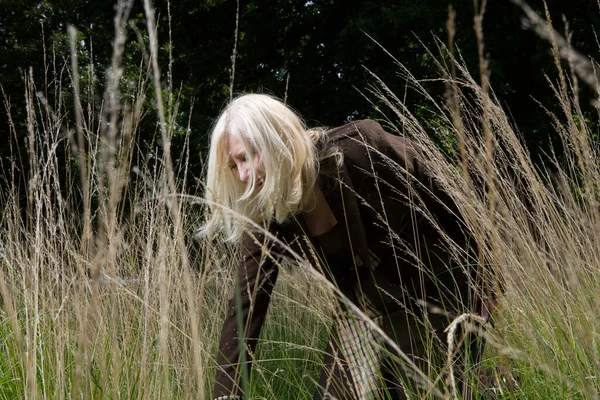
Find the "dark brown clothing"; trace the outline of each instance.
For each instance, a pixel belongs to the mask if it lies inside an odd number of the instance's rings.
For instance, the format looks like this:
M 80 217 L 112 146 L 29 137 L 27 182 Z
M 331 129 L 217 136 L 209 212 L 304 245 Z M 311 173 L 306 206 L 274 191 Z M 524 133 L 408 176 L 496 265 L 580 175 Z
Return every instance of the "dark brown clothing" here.
M 327 132 L 330 146 L 336 146 L 343 154 L 343 165 L 333 173 L 328 185 L 324 176 L 319 183 L 338 223 L 332 230 L 316 238 L 308 238 L 326 259 L 325 275 L 346 295 L 360 304 L 364 297 L 369 297 L 370 303 L 381 315 L 396 311 L 395 306 L 398 302 L 407 303 L 420 299 L 439 305 L 452 312 L 474 311 L 474 301 L 468 281 L 472 276 L 471 270 L 459 267 L 452 260 L 438 230 L 432 223 L 432 218 L 446 234 L 460 246 L 467 246 L 456 208 L 428 171 L 427 162 L 410 140 L 387 133 L 375 121 L 365 120 L 350 123 Z M 254 349 L 263 324 L 278 271 L 278 259 L 287 256 L 281 246 L 261 233 L 248 233 L 242 243 L 242 258 L 237 274 L 240 296 L 237 309 L 235 298 L 230 301 L 220 340 L 214 397 L 240 394 L 240 347 L 236 309 L 241 310 L 244 329 L 243 348 Z M 301 233 L 306 231 L 302 217 L 298 216 L 281 225 L 273 224 L 268 231 L 292 247 L 306 242 Z M 377 285 L 384 285 L 385 292 L 403 297 L 393 301 L 384 294 L 367 292 L 375 286 L 367 284 L 373 275 L 374 270 L 379 277 Z M 364 295 L 357 294 L 356 287 L 364 285 Z M 457 295 L 465 298 L 455 301 Z M 244 359 L 251 361 L 247 353 Z

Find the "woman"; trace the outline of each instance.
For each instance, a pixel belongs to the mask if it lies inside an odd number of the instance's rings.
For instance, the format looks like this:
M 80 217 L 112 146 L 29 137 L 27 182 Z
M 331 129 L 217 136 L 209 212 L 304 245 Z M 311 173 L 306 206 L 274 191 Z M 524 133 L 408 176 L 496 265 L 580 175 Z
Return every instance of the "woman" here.
M 218 232 L 240 246 L 241 258 L 237 274 L 238 296 L 230 301 L 220 340 L 214 397 L 221 399 L 241 398 L 241 369 L 247 368 L 265 318 L 280 259 L 294 249 L 299 254 L 319 254 L 310 262 L 336 285 L 341 293 L 374 320 L 419 367 L 426 368 L 417 360 L 432 359 L 427 332 L 435 332 L 434 337 L 444 343 L 443 331 L 452 315 L 479 310 L 472 286 L 474 271 L 464 262 L 457 262 L 447 249 L 449 240 L 466 250 L 467 245 L 455 207 L 429 174 L 426 161 L 413 143 L 406 139 L 387 133 L 374 121 L 358 121 L 330 130 L 307 130 L 298 115 L 279 100 L 260 94 L 247 94 L 234 99 L 222 112 L 212 132 L 208 166 L 206 196 L 211 209 L 203 232 Z M 384 351 L 367 351 L 357 342 L 371 331 L 363 320 L 352 321 L 347 303 L 341 302 L 337 326 L 330 340 L 316 398 L 363 398 L 378 394 L 384 386 L 396 398 L 405 398 L 406 384 L 415 373 L 397 364 L 398 357 L 383 357 Z M 314 251 L 302 251 L 307 242 Z M 428 312 L 433 307 L 444 312 Z M 480 353 L 475 350 L 468 361 Z

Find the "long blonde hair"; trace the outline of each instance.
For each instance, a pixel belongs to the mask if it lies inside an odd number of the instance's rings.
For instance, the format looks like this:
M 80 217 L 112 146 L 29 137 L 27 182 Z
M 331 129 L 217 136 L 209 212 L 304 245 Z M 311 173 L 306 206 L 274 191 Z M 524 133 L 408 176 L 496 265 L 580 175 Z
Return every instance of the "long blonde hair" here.
M 305 124 L 297 113 L 276 98 L 262 94 L 245 94 L 236 98 L 227 105 L 220 115 L 212 131 L 206 181 L 206 196 L 209 213 L 205 224 L 201 230 L 201 234 L 220 232 L 230 241 L 238 241 L 246 228 L 239 215 L 258 223 L 268 223 L 274 221 L 281 224 L 292 215 L 301 212 L 311 195 L 317 179 L 319 166 L 316 143 L 320 135 L 318 131 L 307 131 Z M 251 179 L 246 183 L 242 183 L 235 172 L 229 167 L 228 140 L 230 136 L 235 138 L 241 142 L 251 165 Z M 256 187 L 254 164 L 254 156 L 261 156 L 263 185 L 260 189 Z

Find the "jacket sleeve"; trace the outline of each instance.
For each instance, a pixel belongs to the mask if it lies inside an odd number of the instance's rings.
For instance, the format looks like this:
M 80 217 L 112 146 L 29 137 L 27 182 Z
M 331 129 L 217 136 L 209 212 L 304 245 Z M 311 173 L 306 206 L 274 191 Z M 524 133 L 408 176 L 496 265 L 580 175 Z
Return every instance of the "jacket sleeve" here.
M 475 254 L 475 246 L 468 234 L 461 214 L 457 205 L 451 197 L 436 178 L 430 166 L 430 162 L 419 148 L 411 141 L 405 138 L 391 134 L 383 130 L 377 123 L 378 128 L 375 140 L 384 155 L 396 163 L 406 168 L 406 172 L 415 180 L 412 185 L 422 201 L 422 206 L 427 209 L 430 218 L 435 219 L 439 227 L 460 246 L 470 254 Z M 391 168 L 382 168 L 384 177 L 391 181 L 398 171 Z
M 478 271 L 477 262 L 478 247 L 456 203 L 436 177 L 428 159 L 418 145 L 409 139 L 388 133 L 375 121 L 365 121 L 368 134 L 364 135 L 372 147 L 371 154 L 377 179 L 381 182 L 380 186 L 385 185 L 396 186 L 387 196 L 398 196 L 398 192 L 403 192 L 409 202 L 416 201 L 410 208 L 414 213 L 410 222 L 409 236 L 419 235 L 410 239 L 419 243 L 415 251 L 420 252 L 423 261 L 431 267 L 432 276 L 437 282 L 432 287 L 438 287 L 440 282 L 448 289 L 436 296 L 443 296 L 443 301 L 451 301 L 456 297 L 455 293 L 472 293 L 474 288 L 478 294 L 481 288 L 465 287 L 469 283 L 480 282 L 483 278 Z M 466 305 L 470 311 L 480 312 L 481 303 L 477 296 L 473 297 L 469 294 L 470 301 Z M 451 239 L 455 245 L 449 246 L 446 239 Z
M 442 300 L 449 304 L 456 297 L 455 293 L 463 293 L 462 302 L 467 308 L 458 312 L 468 311 L 485 314 L 486 310 L 481 299 L 494 289 L 482 267 L 478 265 L 478 246 L 457 204 L 438 180 L 423 152 L 410 140 L 386 132 L 378 125 L 379 129 L 375 139 L 383 154 L 399 164 L 404 163 L 406 170 L 415 180 L 413 187 L 420 199 L 418 207 L 423 209 L 417 219 L 417 231 L 421 234 L 422 247 L 427 249 L 428 260 L 437 260 L 440 268 L 435 271 L 435 278 L 449 288 L 448 293 L 438 295 L 446 297 Z M 391 168 L 382 168 L 382 178 L 392 180 L 390 174 L 399 173 Z M 445 240 L 444 235 L 453 241 L 455 249 L 460 248 L 460 252 L 452 251 Z M 464 293 L 471 293 L 466 298 Z
M 277 250 L 266 240 L 264 235 L 249 233 L 242 239 L 241 252 L 241 261 L 238 267 L 236 287 L 241 301 L 236 305 L 236 295 L 229 301 L 226 316 L 222 328 L 217 359 L 217 369 L 215 379 L 214 398 L 233 399 L 243 395 L 241 380 L 243 366 L 250 370 L 252 361 L 251 357 L 256 346 L 265 318 L 271 295 L 277 276 Z M 239 313 L 241 316 L 243 335 L 238 330 Z M 240 351 L 243 347 L 246 363 L 245 367 L 241 363 L 243 359 Z
M 435 219 L 444 232 L 463 245 L 464 236 L 462 220 L 457 206 L 436 179 L 423 152 L 409 139 L 388 133 L 376 121 L 366 120 L 360 122 L 358 129 L 359 133 L 364 133 L 363 138 L 371 146 L 370 157 L 373 169 L 377 176 L 377 180 L 383 185 L 393 186 L 407 196 L 411 196 L 407 188 L 410 186 L 422 203 L 417 206 L 426 208 L 430 216 Z

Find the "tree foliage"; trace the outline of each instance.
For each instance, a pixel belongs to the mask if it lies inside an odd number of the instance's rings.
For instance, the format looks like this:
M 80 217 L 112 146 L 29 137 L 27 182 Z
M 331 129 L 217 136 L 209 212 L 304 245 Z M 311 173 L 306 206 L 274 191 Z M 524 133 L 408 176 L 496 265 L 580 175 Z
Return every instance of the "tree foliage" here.
M 305 117 L 310 125 L 333 126 L 348 120 L 381 116 L 368 98 L 368 89 L 375 73 L 426 120 L 428 111 L 419 109 L 419 99 L 407 91 L 390 54 L 404 64 L 415 75 L 424 80 L 437 77 L 436 67 L 426 49 L 435 47 L 435 35 L 445 42 L 449 2 L 434 0 L 412 1 L 404 0 L 239 0 L 239 27 L 235 58 L 234 92 L 265 92 L 284 98 Z M 86 94 L 100 103 L 105 75 L 109 69 L 114 33 L 115 0 L 100 0 L 92 2 L 59 0 L 23 1 L 0 0 L 0 81 L 18 133 L 25 124 L 23 77 L 31 67 L 38 90 L 51 98 L 52 83 L 58 78 L 68 80 L 70 58 L 67 25 L 75 25 L 79 32 L 78 49 L 81 63 L 94 69 L 88 76 L 93 91 Z M 172 90 L 179 101 L 176 118 L 179 133 L 184 133 L 190 124 L 194 171 L 198 175 L 211 124 L 229 97 L 238 2 L 234 0 L 175 1 L 157 0 L 158 34 L 161 45 L 161 64 L 164 82 L 173 82 Z M 546 75 L 555 80 L 548 44 L 521 28 L 520 10 L 509 2 L 488 2 L 484 19 L 485 51 L 490 61 L 492 87 L 533 149 L 549 150 L 547 137 L 551 122 L 537 101 L 557 113 Z M 598 50 L 594 36 L 600 13 L 595 2 L 550 0 L 548 4 L 555 27 L 563 27 L 563 14 L 573 32 L 572 44 L 585 54 L 597 56 Z M 146 43 L 143 3 L 138 0 L 130 17 L 122 83 L 125 97 L 136 87 Z M 470 68 L 476 71 L 478 63 L 473 23 L 473 3 L 460 2 L 456 5 L 456 44 Z M 4 165 L 10 156 L 10 145 L 23 146 L 22 137 L 10 137 L 6 116 L 0 123 L 0 154 Z M 156 121 L 148 117 L 138 139 L 141 144 L 155 144 Z M 433 79 L 425 84 L 434 96 L 443 96 L 443 85 Z M 543 14 L 543 1 L 535 0 L 530 5 Z M 175 137 L 174 153 L 178 154 L 183 139 Z M 169 53 L 173 63 L 169 69 Z

